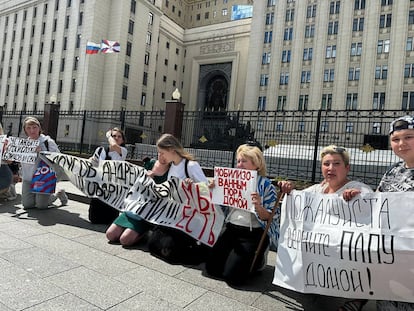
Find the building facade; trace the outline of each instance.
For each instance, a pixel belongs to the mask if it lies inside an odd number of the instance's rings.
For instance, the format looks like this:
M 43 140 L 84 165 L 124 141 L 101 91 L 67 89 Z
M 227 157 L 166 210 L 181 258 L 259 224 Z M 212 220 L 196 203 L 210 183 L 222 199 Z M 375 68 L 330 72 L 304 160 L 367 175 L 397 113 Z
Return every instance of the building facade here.
M 408 0 L 351 1 L 337 0 L 259 0 L 103 0 L 13 0 L 0 3 L 0 105 L 4 110 L 43 111 L 44 104 L 52 101 L 60 104 L 62 110 L 119 110 L 156 111 L 163 110 L 173 91 L 178 88 L 186 110 L 209 111 L 242 110 L 246 111 L 267 110 L 397 110 L 414 108 L 414 1 Z M 118 41 L 121 47 L 120 53 L 85 54 L 87 42 L 100 43 L 102 39 Z

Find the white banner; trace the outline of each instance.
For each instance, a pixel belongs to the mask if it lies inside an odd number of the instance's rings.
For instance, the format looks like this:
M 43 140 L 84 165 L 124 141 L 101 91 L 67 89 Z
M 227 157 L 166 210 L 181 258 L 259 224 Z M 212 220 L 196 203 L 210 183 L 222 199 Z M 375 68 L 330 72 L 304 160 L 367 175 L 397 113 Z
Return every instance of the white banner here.
M 49 153 L 41 155 L 47 157 L 47 159 L 63 168 L 70 181 L 78 188 L 89 197 L 95 197 L 121 211 L 132 211 L 149 222 L 178 229 L 188 234 L 206 245 L 213 246 L 221 231 L 224 221 L 224 215 L 219 207 L 215 206 L 211 201 L 211 195 L 207 185 L 203 183 L 195 184 L 188 184 L 181 180 L 174 178 L 162 184 L 156 184 L 152 178 L 148 177 L 144 168 L 125 161 L 100 161 L 97 167 L 93 166 L 90 160 L 59 153 Z
M 36 162 L 37 154 L 36 150 L 39 145 L 39 140 L 26 139 L 22 138 L 14 137 L 10 136 L 6 138 L 6 136 L 2 134 L 0 141 L 1 147 L 0 145 L 0 150 L 4 149 L 4 153 L 2 153 L 2 159 L 6 161 L 13 161 L 23 163 L 27 163 L 32 164 Z M 4 146 L 7 139 L 7 146 L 5 149 Z
M 280 237 L 273 283 L 295 291 L 350 298 L 358 298 L 414 302 L 414 203 L 414 192 L 390 193 L 374 193 L 358 196 L 348 203 L 336 194 L 318 194 L 301 191 L 293 191 L 290 195 L 286 196 L 282 205 L 281 233 Z
M 257 191 L 257 171 L 233 168 L 219 167 L 214 167 L 214 181 L 215 185 L 212 191 L 212 199 L 215 204 L 225 205 L 246 210 L 254 213 L 254 206 L 252 202 L 251 193 Z

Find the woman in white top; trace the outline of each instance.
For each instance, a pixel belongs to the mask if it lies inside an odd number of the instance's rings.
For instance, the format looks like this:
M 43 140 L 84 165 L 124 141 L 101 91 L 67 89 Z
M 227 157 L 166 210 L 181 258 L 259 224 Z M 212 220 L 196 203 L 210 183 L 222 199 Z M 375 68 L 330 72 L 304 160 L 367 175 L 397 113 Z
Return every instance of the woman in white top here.
M 206 253 L 206 247 L 196 243 L 197 241 L 180 230 L 163 226 L 158 226 L 153 232 L 148 242 L 148 246 L 151 253 L 170 262 L 177 263 L 184 263 L 191 264 L 203 261 Z M 168 175 L 168 179 L 174 176 L 189 183 L 197 183 L 201 182 L 208 183 L 206 176 L 198 163 L 194 159 L 192 155 L 185 151 L 182 145 L 177 138 L 170 134 L 163 134 L 157 142 L 158 156 L 158 160 L 164 163 L 170 163 Z
M 101 160 L 125 160 L 127 156 L 127 149 L 125 146 L 125 134 L 120 128 L 114 128 L 105 133 L 108 140 L 108 146 L 106 147 L 101 146 L 96 149 L 93 156 L 89 159 L 92 161 L 92 164 L 97 166 Z M 96 224 L 105 224 L 109 225 L 118 217 L 119 213 L 116 209 L 96 198 L 92 198 L 89 206 L 88 215 L 90 222 Z

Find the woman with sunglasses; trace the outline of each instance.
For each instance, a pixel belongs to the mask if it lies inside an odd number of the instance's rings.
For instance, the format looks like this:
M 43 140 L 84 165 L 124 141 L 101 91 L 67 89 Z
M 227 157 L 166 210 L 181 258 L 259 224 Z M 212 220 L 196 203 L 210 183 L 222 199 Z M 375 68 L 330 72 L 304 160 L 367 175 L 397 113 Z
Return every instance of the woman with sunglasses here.
M 93 156 L 89 159 L 92 161 L 93 165 L 97 166 L 101 160 L 125 160 L 127 155 L 127 149 L 125 146 L 125 136 L 124 132 L 120 129 L 115 127 L 107 132 L 106 136 L 108 140 L 108 146 L 106 147 L 101 146 L 96 149 Z M 103 202 L 96 198 L 92 198 L 90 203 L 89 210 L 89 219 L 91 223 L 98 224 L 110 224 L 117 218 L 119 214 L 118 210 L 115 209 Z

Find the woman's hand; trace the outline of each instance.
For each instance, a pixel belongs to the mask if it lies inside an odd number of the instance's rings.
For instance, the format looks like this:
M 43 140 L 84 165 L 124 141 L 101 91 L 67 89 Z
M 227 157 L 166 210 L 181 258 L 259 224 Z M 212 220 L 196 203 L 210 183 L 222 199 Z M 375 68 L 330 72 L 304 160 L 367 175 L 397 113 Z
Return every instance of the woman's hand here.
M 295 189 L 295 185 L 292 182 L 288 181 L 279 181 L 277 184 L 277 185 L 280 189 L 282 193 L 284 193 L 288 194 L 293 190 Z
M 258 216 L 261 220 L 268 220 L 270 216 L 270 212 L 262 206 L 261 198 L 259 194 L 260 193 L 254 192 L 251 194 L 252 200 L 252 202 L 255 208 L 255 210 Z
M 352 189 L 348 189 L 344 190 L 343 195 L 343 197 L 345 201 L 349 201 L 353 199 L 356 196 L 362 192 L 358 189 L 354 189 L 354 188 Z

